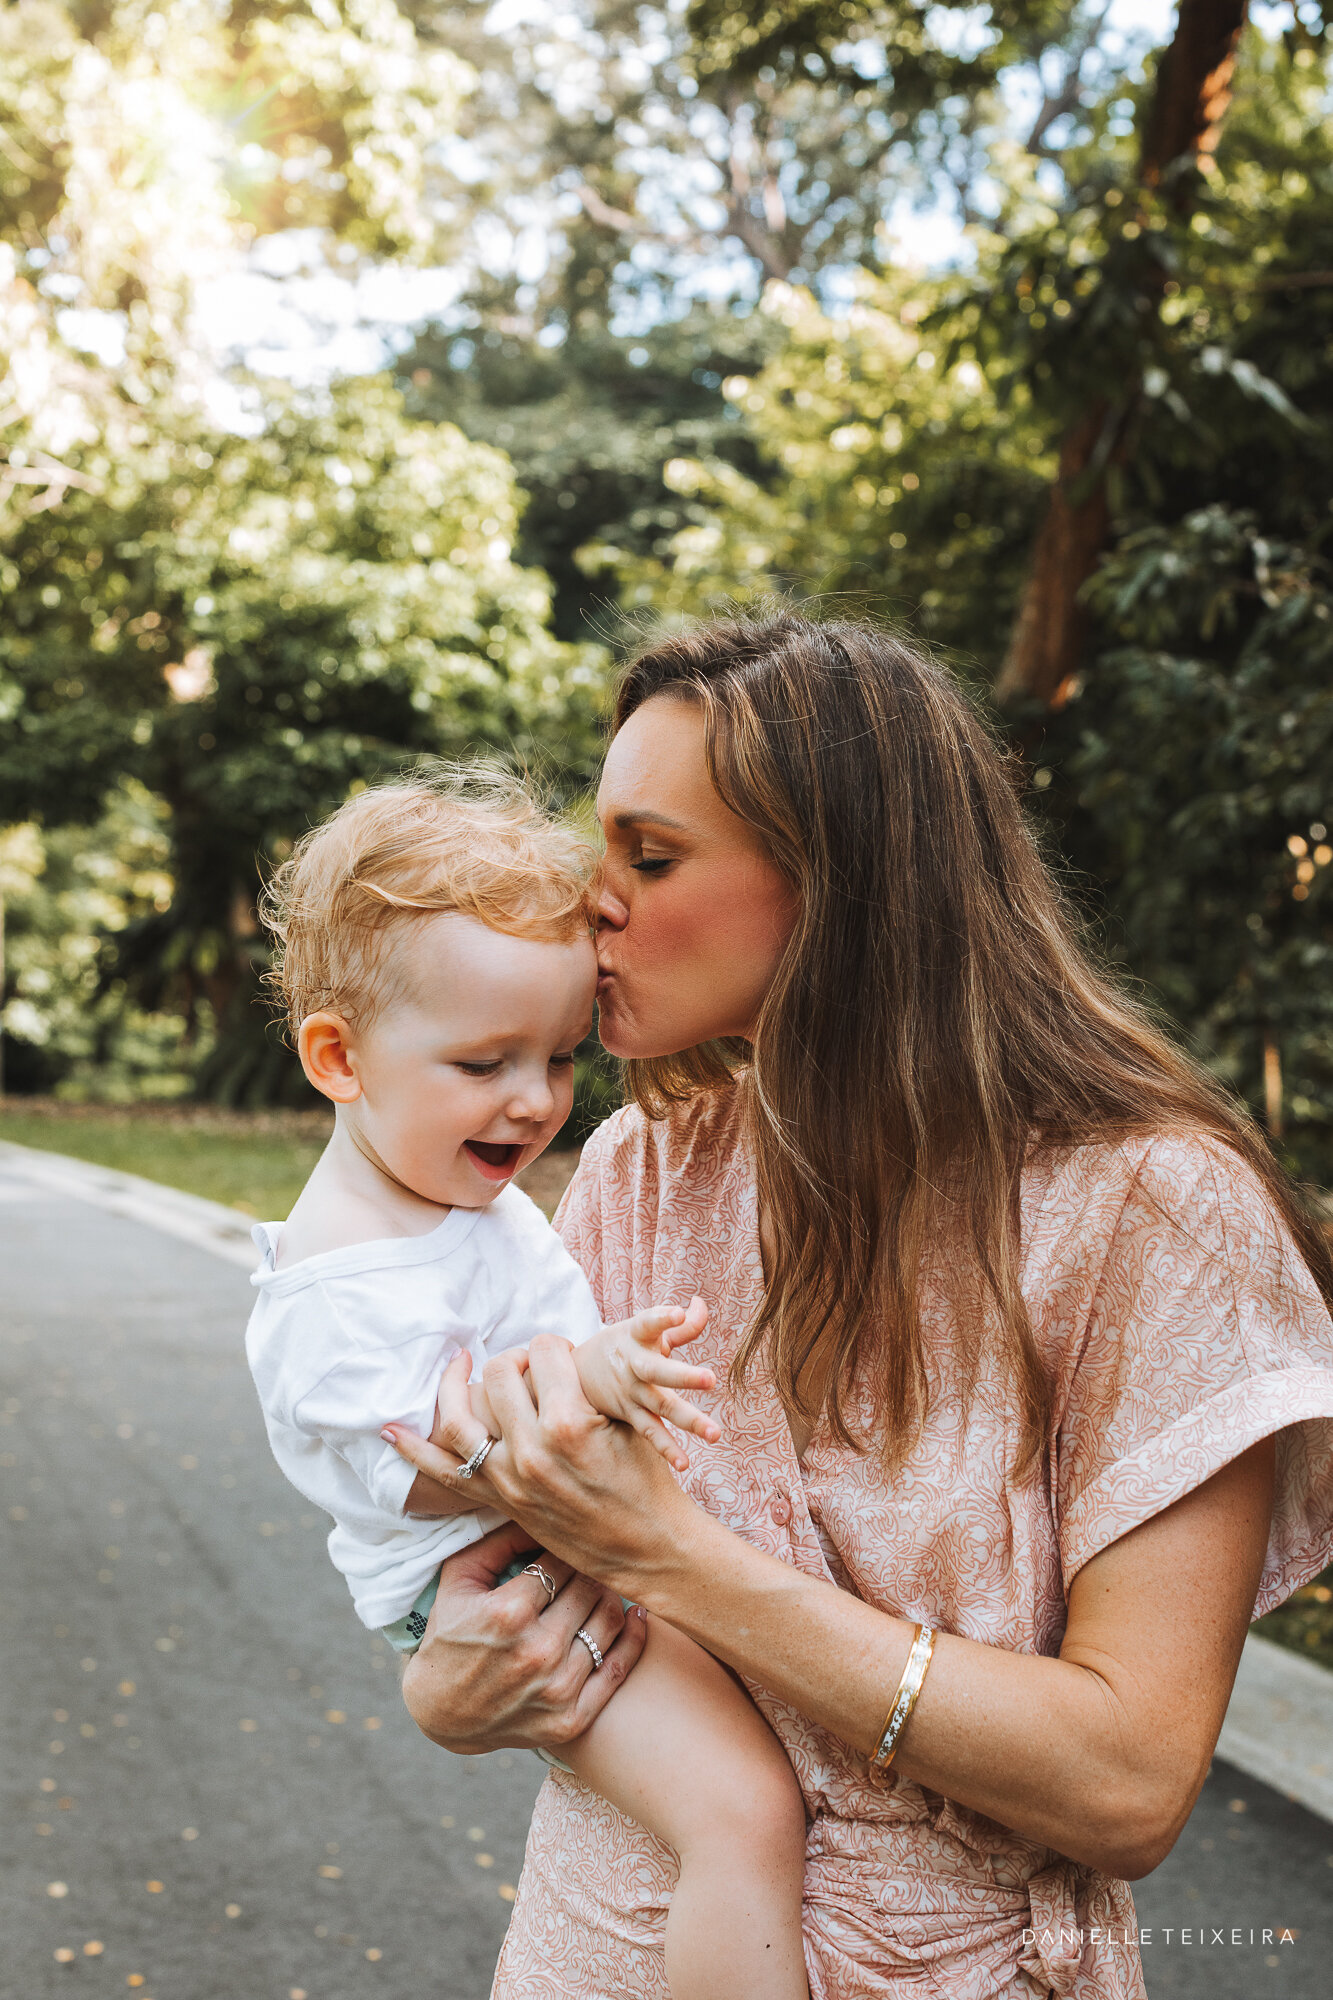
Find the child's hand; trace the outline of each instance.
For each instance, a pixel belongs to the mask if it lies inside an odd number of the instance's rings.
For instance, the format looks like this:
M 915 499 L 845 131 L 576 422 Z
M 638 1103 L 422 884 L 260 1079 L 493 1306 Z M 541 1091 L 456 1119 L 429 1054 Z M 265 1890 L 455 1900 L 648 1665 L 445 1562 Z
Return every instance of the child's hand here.
M 648 1440 L 679 1471 L 688 1465 L 688 1456 L 666 1427 L 667 1423 L 712 1443 L 721 1439 L 720 1427 L 679 1393 L 682 1389 L 709 1390 L 716 1384 L 713 1371 L 672 1358 L 675 1349 L 698 1338 L 707 1322 L 707 1308 L 697 1296 L 685 1312 L 677 1308 L 652 1308 L 624 1322 L 608 1327 L 573 1351 L 584 1394 L 600 1413 L 627 1423 Z

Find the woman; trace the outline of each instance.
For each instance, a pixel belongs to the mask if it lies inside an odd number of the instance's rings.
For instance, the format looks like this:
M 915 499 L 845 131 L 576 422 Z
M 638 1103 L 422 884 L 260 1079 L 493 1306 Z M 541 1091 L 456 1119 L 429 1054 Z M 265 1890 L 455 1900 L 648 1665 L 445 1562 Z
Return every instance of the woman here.
M 805 1941 L 814 2000 L 931 1994 L 954 2000 L 1129 2000 L 1143 1991 L 1128 1879 L 1150 1871 L 1173 1846 L 1207 1772 L 1248 1624 L 1333 1556 L 1333 1349 L 1328 1251 L 1248 1121 L 1086 958 L 1019 813 L 1012 772 L 946 677 L 897 639 L 784 615 L 706 627 L 656 645 L 627 669 L 598 802 L 608 850 L 600 929 L 602 1040 L 627 1061 L 634 1103 L 593 1135 L 557 1220 L 610 1319 L 657 1298 L 706 1297 L 721 1444 L 697 1444 L 680 1484 L 641 1441 L 587 1409 L 561 1342 L 534 1342 L 528 1376 L 502 1356 L 485 1381 L 504 1433 L 477 1479 L 453 1478 L 483 1438 L 457 1397 L 432 1442 L 402 1438 L 400 1449 L 441 1485 L 440 1506 L 490 1501 L 519 1523 L 447 1566 L 427 1638 L 404 1682 L 410 1712 L 434 1740 L 459 1751 L 568 1741 L 632 1669 L 644 1628 L 617 1593 L 688 1632 L 739 1673 L 791 1756 L 809 1807 Z M 672 1856 L 565 1774 L 543 1789 L 495 1992 L 500 2000 L 666 1995 L 659 1942 Z M 888 1770 L 870 1768 L 920 1624 L 939 1636 Z M 489 1587 L 540 1527 L 545 1573 Z

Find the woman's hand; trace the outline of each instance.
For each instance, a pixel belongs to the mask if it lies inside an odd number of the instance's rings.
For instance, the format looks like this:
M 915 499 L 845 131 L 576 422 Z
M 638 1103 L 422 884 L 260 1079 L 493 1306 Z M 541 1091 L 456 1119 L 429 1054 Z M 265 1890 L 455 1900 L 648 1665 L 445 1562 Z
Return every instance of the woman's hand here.
M 457 1477 L 458 1462 L 446 1449 L 443 1411 L 451 1411 L 460 1383 L 469 1400 L 471 1411 L 488 1435 L 494 1435 L 489 1407 L 479 1386 L 470 1384 L 471 1359 L 466 1350 L 453 1355 L 444 1373 L 429 1443 L 434 1449 L 429 1470 L 419 1470 L 404 1504 L 404 1514 L 412 1518 L 445 1519 L 487 1508 L 504 1511 L 482 1468 L 465 1480 Z M 420 1442 L 415 1434 L 396 1425 L 386 1425 L 380 1435 L 410 1460 L 411 1452 L 402 1452 L 400 1437 Z M 445 1403 L 445 1383 L 450 1383 L 451 1395 Z
M 527 1350 L 501 1354 L 487 1362 L 484 1379 L 493 1430 L 500 1438 L 485 1460 L 486 1498 L 573 1567 L 640 1601 L 647 1600 L 652 1578 L 665 1563 L 684 1557 L 692 1526 L 707 1520 L 679 1488 L 659 1453 L 625 1424 L 612 1422 L 593 1409 L 582 1392 L 572 1346 L 555 1336 L 538 1336 Z M 473 1412 L 465 1372 L 450 1366 L 441 1385 L 437 1423 L 429 1441 L 394 1425 L 384 1433 L 418 1471 L 443 1485 L 456 1484 L 457 1468 L 489 1434 Z
M 640 1613 L 625 1614 L 619 1599 L 551 1555 L 533 1549 L 530 1535 L 508 1525 L 445 1561 L 423 1643 L 404 1671 L 403 1694 L 409 1713 L 428 1738 L 459 1754 L 479 1754 L 506 1746 L 559 1750 L 588 1728 L 636 1663 L 646 1640 L 646 1622 Z M 496 1588 L 496 1580 L 514 1558 L 528 1550 L 544 1575 L 526 1572 Z M 575 1635 L 584 1628 L 603 1654 L 603 1665 L 595 1670 L 591 1650 Z

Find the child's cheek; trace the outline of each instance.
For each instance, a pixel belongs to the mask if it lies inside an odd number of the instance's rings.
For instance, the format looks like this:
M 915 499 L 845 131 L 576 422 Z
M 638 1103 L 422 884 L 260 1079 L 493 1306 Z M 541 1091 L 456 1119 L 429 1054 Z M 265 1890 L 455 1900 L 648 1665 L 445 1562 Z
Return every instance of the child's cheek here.
M 562 1071 L 553 1089 L 554 1107 L 551 1123 L 552 1131 L 558 1130 L 565 1122 L 571 1112 L 573 1103 L 574 1081 L 573 1070 Z

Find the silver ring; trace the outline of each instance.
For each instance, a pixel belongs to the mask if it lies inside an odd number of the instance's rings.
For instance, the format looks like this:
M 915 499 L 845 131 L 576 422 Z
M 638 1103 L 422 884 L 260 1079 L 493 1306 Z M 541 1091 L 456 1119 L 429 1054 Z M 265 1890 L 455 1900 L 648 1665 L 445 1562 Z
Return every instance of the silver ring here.
M 482 1443 L 458 1469 L 455 1476 L 460 1479 L 469 1479 L 480 1470 L 497 1440 L 487 1435 Z
M 548 1606 L 552 1603 L 557 1592 L 557 1587 L 540 1563 L 534 1562 L 524 1568 L 521 1574 L 533 1576 L 538 1579 L 546 1590 Z
M 598 1670 L 603 1666 L 604 1656 L 596 1642 L 585 1628 L 580 1627 L 574 1636 L 585 1645 L 592 1659 L 594 1672 Z

